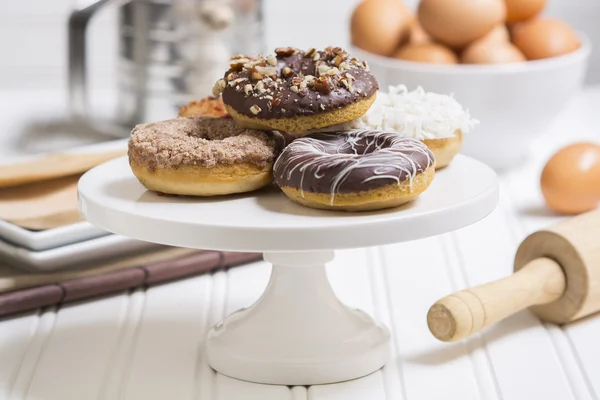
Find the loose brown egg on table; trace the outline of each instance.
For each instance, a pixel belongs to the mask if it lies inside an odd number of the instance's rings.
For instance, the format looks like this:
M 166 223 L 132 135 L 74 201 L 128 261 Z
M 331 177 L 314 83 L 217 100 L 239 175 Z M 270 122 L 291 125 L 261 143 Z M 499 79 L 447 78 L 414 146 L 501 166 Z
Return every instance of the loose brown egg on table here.
M 397 49 L 408 40 L 410 23 L 413 18 L 410 12 L 400 0 L 362 0 L 354 10 L 351 17 L 350 28 L 351 43 L 355 46 L 364 50 L 378 55 L 389 56 Z
M 546 4 L 546 0 L 505 0 L 507 14 L 506 15 L 506 22 L 511 23 L 528 20 L 539 14 L 544 8 Z
M 580 47 L 580 41 L 575 32 L 570 26 L 563 22 L 555 19 L 535 17 L 535 18 L 515 25 L 512 29 L 512 41 L 523 53 L 530 60 L 536 60 L 559 56 L 570 53 L 576 50 Z
M 461 62 L 465 64 L 504 64 L 520 62 L 525 62 L 526 58 L 518 48 L 509 42 L 496 41 L 484 41 L 484 42 L 472 44 L 461 54 Z
M 540 182 L 542 194 L 549 209 L 562 214 L 577 214 L 592 210 L 600 205 L 600 144 L 582 142 L 567 146 L 554 154 L 547 162 L 542 172 Z
M 461 49 L 490 32 L 496 26 L 504 22 L 506 11 L 504 0 L 421 0 L 418 9 L 418 18 L 423 29 L 437 41 L 456 49 Z
M 408 61 L 443 64 L 455 64 L 458 62 L 458 58 L 454 52 L 442 45 L 434 43 L 423 43 L 421 44 L 409 44 L 401 48 L 394 54 L 394 58 Z

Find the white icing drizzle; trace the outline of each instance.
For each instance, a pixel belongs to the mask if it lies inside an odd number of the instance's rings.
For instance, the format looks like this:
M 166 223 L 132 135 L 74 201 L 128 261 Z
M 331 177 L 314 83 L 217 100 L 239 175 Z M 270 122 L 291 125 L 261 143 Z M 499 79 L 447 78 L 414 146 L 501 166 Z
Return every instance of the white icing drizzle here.
M 346 132 L 328 133 L 346 139 L 338 147 L 332 150 L 333 143 L 320 139 L 323 135 L 319 134 L 304 137 L 294 140 L 284 149 L 284 153 L 277 160 L 274 166 L 276 175 L 284 176 L 284 180 L 290 180 L 293 173 L 297 170 L 301 173 L 299 189 L 304 199 L 304 180 L 308 169 L 314 169 L 313 176 L 316 180 L 324 178 L 328 170 L 340 166 L 344 166 L 333 178 L 330 194 L 330 205 L 334 204 L 335 196 L 350 176 L 353 171 L 363 168 L 374 169 L 372 175 L 362 180 L 362 184 L 377 179 L 392 179 L 399 185 L 407 179 L 400 181 L 403 173 L 407 175 L 411 194 L 413 189 L 412 184 L 415 177 L 426 169 L 434 165 L 434 157 L 428 148 L 420 141 L 410 138 L 403 138 L 395 133 L 369 130 L 351 130 Z M 419 166 L 414 160 L 416 153 L 424 156 L 428 162 L 425 168 Z M 357 147 L 361 139 L 365 141 L 359 144 L 366 147 L 360 153 Z
M 374 103 L 363 116 L 344 124 L 329 128 L 327 130 L 352 129 L 371 129 L 395 132 L 404 136 L 421 140 L 428 139 L 438 139 L 452 137 L 458 129 L 464 134 L 469 133 L 474 126 L 480 122 L 471 117 L 468 110 L 462 107 L 454 97 L 425 91 L 421 86 L 410 92 L 404 84 L 396 86 L 390 86 L 387 93 L 379 91 Z

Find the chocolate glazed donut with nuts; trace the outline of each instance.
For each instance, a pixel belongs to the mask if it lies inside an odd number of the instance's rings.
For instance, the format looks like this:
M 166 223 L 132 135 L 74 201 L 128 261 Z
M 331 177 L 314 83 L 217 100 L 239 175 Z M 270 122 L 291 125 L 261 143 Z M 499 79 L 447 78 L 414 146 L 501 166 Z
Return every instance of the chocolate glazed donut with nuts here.
M 287 47 L 275 49 L 275 55 L 250 57 L 241 55 L 233 57 L 230 61 L 230 69 L 216 83 L 213 89 L 213 95 L 221 94 L 227 111 L 239 124 L 247 128 L 282 131 L 291 133 L 302 134 L 325 127 L 350 121 L 363 115 L 373 103 L 379 86 L 374 76 L 370 73 L 366 63 L 355 58 L 339 47 L 326 47 L 323 52 L 312 48 L 306 51 Z

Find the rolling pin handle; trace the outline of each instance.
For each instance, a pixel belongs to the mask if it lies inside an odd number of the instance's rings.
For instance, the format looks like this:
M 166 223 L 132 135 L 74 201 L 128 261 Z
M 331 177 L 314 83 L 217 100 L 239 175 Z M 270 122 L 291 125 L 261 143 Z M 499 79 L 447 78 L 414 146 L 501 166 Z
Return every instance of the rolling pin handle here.
M 550 303 L 560 298 L 566 289 L 566 278 L 561 266 L 553 260 L 548 258 L 539 258 L 534 260 L 513 275 L 500 280 L 458 292 L 445 297 L 436 302 L 429 310 L 427 317 L 428 326 L 432 334 L 441 341 L 450 342 L 461 340 L 521 310 L 531 306 Z

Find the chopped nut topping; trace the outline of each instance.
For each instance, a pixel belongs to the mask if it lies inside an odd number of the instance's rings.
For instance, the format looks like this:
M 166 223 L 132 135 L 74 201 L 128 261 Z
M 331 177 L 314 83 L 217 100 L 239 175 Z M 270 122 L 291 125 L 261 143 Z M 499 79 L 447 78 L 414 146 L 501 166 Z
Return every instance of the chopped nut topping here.
M 331 68 L 325 73 L 328 75 L 339 75 L 340 73 L 339 69 L 335 67 Z
M 248 63 L 250 60 L 247 58 L 240 58 L 236 59 L 230 60 L 230 69 L 233 71 L 241 70 L 244 66 L 244 64 Z
M 247 78 L 241 77 L 243 78 L 238 78 L 233 80 L 229 82 L 229 86 L 233 86 L 237 85 L 242 82 L 247 80 Z
M 257 72 L 263 75 L 268 76 L 276 76 L 277 74 L 276 68 L 274 67 L 266 67 L 256 66 L 255 68 Z
M 324 63 L 317 66 L 317 72 L 319 76 L 326 74 L 327 74 L 331 67 Z
M 297 53 L 297 51 L 295 48 L 289 47 L 280 47 L 275 49 L 275 54 L 276 52 L 277 56 L 285 57 L 293 55 Z
M 362 90 L 354 86 L 356 79 L 350 72 L 368 70 L 368 63 L 351 56 L 342 48 L 329 46 L 319 52 L 316 48 L 310 48 L 304 52 L 292 47 L 280 47 L 275 49 L 275 54 L 265 56 L 261 55 L 253 56 L 236 55 L 230 59 L 230 69 L 224 78 L 216 82 L 213 89 L 213 95 L 217 95 L 230 86 L 247 97 L 252 97 L 263 100 L 263 107 L 268 107 L 270 112 L 273 107 L 286 105 L 286 101 L 291 102 L 290 96 L 294 97 L 298 96 L 304 97 L 313 92 L 308 99 L 315 101 L 314 105 L 308 105 L 313 109 L 330 109 L 334 108 L 331 98 L 327 104 L 325 95 L 340 90 L 349 92 L 356 98 L 365 96 L 369 93 L 362 86 L 358 85 Z M 298 55 L 293 64 L 283 66 L 283 59 L 294 55 Z M 257 103 L 250 108 L 255 116 L 263 111 Z M 294 99 L 295 103 L 300 99 Z
M 313 81 L 314 86 L 317 91 L 324 94 L 328 94 L 331 90 L 332 89 L 331 85 L 329 81 L 325 76 L 319 78 L 315 78 Z
M 219 79 L 214 85 L 212 90 L 213 96 L 217 96 L 218 95 L 226 88 L 227 84 L 225 80 L 223 79 Z
M 247 69 L 250 69 L 256 66 L 263 66 L 266 64 L 264 60 L 253 60 L 255 61 L 251 61 L 244 64 L 243 67 Z
M 338 53 L 333 60 L 333 64 L 334 63 L 336 67 L 339 67 L 343 60 L 343 59 Z

